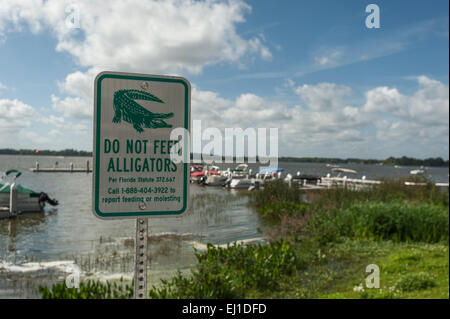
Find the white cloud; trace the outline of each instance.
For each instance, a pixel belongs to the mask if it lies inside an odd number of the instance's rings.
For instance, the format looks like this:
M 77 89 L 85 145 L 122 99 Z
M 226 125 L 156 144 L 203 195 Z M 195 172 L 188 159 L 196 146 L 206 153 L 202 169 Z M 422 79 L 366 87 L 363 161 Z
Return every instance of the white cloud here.
M 364 109 L 372 114 L 376 128 L 376 137 L 387 149 L 395 149 L 397 148 L 404 149 L 406 144 L 411 149 L 422 149 L 423 154 L 431 152 L 445 157 L 444 153 L 448 153 L 449 135 L 449 86 L 425 76 L 416 77 L 419 84 L 419 89 L 409 96 L 401 94 L 397 89 L 385 87 L 376 88 L 367 92 L 366 97 L 366 102 Z
M 90 118 L 92 115 L 92 111 L 93 107 L 89 101 L 79 97 L 67 97 L 62 99 L 52 94 L 51 98 L 53 105 L 53 109 L 61 113 L 66 117 L 75 118 Z
M 34 108 L 16 99 L 11 100 L 9 99 L 0 99 L 0 146 L 5 147 L 19 148 L 26 144 L 21 143 L 26 140 L 29 135 L 29 130 L 32 126 L 32 122 L 38 115 Z
M 88 118 L 92 116 L 93 93 L 92 88 L 95 75 L 101 70 L 123 70 L 132 72 L 161 74 L 200 73 L 206 66 L 219 63 L 233 63 L 241 67 L 253 56 L 258 55 L 263 59 L 270 60 L 272 55 L 268 47 L 264 45 L 265 40 L 263 34 L 247 39 L 237 34 L 235 25 L 245 22 L 245 15 L 251 11 L 251 7 L 241 0 L 233 0 L 222 2 L 208 0 L 202 1 L 142 1 L 138 0 L 122 1 L 117 0 L 109 1 L 106 9 L 104 1 L 81 0 L 76 2 L 69 0 L 20 0 L 16 1 L 0 0 L 0 35 L 6 36 L 9 31 L 21 31 L 28 27 L 34 34 L 48 28 L 57 38 L 57 50 L 69 53 L 80 66 L 87 68 L 85 72 L 78 71 L 68 75 L 59 86 L 64 97 L 52 95 L 53 109 L 67 117 L 76 118 Z M 65 24 L 69 15 L 66 8 L 79 8 L 80 29 L 71 29 Z
M 332 83 L 320 83 L 316 85 L 305 85 L 297 87 L 295 91 L 305 102 L 308 106 L 310 108 L 317 111 L 324 111 L 343 107 L 345 103 L 344 99 L 352 93 L 352 91 L 350 87 L 339 85 Z
M 8 88 L 8 87 L 0 82 L 0 91 L 5 90 L 9 89 Z
M 11 100 L 9 99 L 0 99 L 0 128 L 4 129 L 7 128 L 21 128 L 26 127 L 30 125 L 30 121 L 35 115 L 36 117 L 36 112 L 34 108 L 16 99 Z
M 64 10 L 74 1 L 68 0 L 5 1 L 0 1 L 0 34 L 5 35 L 9 29 L 22 30 L 26 23 L 32 32 L 38 32 L 48 27 L 58 38 L 57 50 L 69 52 L 81 66 L 155 73 L 171 73 L 182 72 L 199 73 L 205 66 L 221 62 L 237 63 L 248 54 L 257 54 L 266 59 L 271 57 L 270 51 L 257 36 L 247 40 L 236 33 L 236 24 L 245 22 L 245 16 L 252 8 L 240 0 L 234 0 L 226 2 L 207 1 L 141 1 L 137 0 L 123 1 L 108 1 L 107 10 L 103 1 L 80 0 L 74 3 L 79 9 L 80 29 L 72 29 L 65 26 L 68 14 Z
M 370 90 L 366 93 L 366 103 L 364 106 L 364 110 L 368 112 L 382 112 L 389 113 L 394 115 L 403 116 L 407 116 L 409 112 L 408 107 L 408 97 L 401 94 L 399 92 L 396 88 L 382 87 L 377 87 L 377 88 Z
M 409 95 L 402 94 L 395 88 L 377 87 L 366 92 L 366 100 L 360 105 L 351 105 L 352 91 L 350 87 L 333 83 L 305 84 L 294 87 L 291 81 L 288 86 L 303 99 L 304 104 L 290 105 L 250 93 L 241 94 L 234 99 L 224 99 L 217 92 L 203 91 L 194 88 L 192 95 L 192 105 L 193 119 L 201 119 L 203 128 L 210 127 L 224 128 L 229 127 L 279 127 L 280 153 L 296 156 L 365 156 L 380 157 L 392 155 L 411 155 L 423 157 L 420 150 L 426 148 L 430 153 L 446 157 L 442 150 L 448 149 L 448 85 L 425 77 L 418 77 L 419 88 Z
M 201 91 L 194 88 L 192 95 L 192 118 L 195 120 L 203 120 L 203 126 L 223 128 L 230 127 L 271 127 L 283 120 L 289 119 L 289 111 L 284 104 L 277 102 L 269 101 L 261 97 L 251 93 L 245 93 L 240 95 L 234 100 L 221 98 L 218 93 L 207 91 Z
M 340 61 L 341 58 L 343 54 L 340 50 L 335 49 L 328 52 L 319 55 L 314 57 L 314 59 L 315 63 L 321 67 L 331 67 L 339 65 Z
M 17 99 L 0 99 L 0 147 L 25 148 L 39 148 L 46 147 L 51 149 L 60 148 L 67 148 L 67 144 L 68 138 L 73 138 L 73 134 L 80 136 L 84 139 L 88 139 L 91 145 L 91 131 L 85 124 L 78 121 L 73 123 L 62 117 L 51 115 L 47 117 L 38 112 L 31 106 Z
M 365 111 L 374 113 L 375 112 L 384 113 L 396 117 L 395 121 L 405 121 L 409 123 L 415 123 L 431 129 L 441 126 L 446 126 L 448 129 L 449 121 L 449 86 L 425 76 L 419 76 L 417 80 L 419 84 L 419 89 L 410 96 L 402 95 L 396 88 L 380 87 L 371 90 L 366 93 L 366 104 L 363 106 Z
M 410 100 L 411 105 L 410 108 L 410 114 L 411 118 L 424 124 L 436 126 L 449 126 L 449 86 L 442 83 L 436 80 L 431 79 L 425 76 L 421 76 L 417 78 L 420 88 L 417 92 L 416 91 Z

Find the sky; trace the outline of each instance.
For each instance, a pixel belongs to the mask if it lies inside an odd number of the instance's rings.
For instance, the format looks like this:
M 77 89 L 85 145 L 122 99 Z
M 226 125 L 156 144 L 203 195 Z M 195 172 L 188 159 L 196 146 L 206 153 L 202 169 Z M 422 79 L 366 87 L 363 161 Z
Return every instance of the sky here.
M 139 0 L 117 1 L 70 0 L 0 0 L 0 148 L 59 149 L 71 148 L 91 151 L 93 138 L 93 98 L 94 78 L 101 70 L 184 76 L 192 85 L 192 120 L 201 120 L 202 128 L 278 128 L 278 155 L 283 156 L 308 157 L 377 158 L 408 156 L 419 158 L 438 157 L 449 159 L 449 4 L 447 0 L 422 1 L 376 0 L 300 0 L 161 1 Z M 366 5 L 377 4 L 380 10 L 380 28 L 366 28 Z

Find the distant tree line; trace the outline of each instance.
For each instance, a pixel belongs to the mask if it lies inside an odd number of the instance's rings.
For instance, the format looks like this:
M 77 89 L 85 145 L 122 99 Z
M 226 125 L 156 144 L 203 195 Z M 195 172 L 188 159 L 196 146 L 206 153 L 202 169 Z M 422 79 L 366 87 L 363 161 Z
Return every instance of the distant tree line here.
M 0 149 L 0 155 L 33 155 L 56 156 L 83 156 L 87 157 L 92 156 L 92 152 L 84 151 L 80 150 L 68 149 L 56 151 L 54 150 L 39 150 L 21 149 L 17 150 L 13 149 Z
M 441 157 L 424 159 L 422 160 L 404 156 L 400 158 L 398 158 L 390 157 L 383 161 L 384 166 L 385 165 L 390 165 L 411 166 L 449 166 L 449 161 L 444 161 Z
M 399 158 L 391 157 L 384 160 L 370 159 L 346 158 L 348 159 L 334 158 L 312 157 L 279 157 L 279 162 L 291 162 L 314 163 L 343 164 L 355 163 L 360 164 L 374 164 L 408 166 L 435 166 L 440 167 L 445 166 L 449 167 L 449 160 L 443 160 L 441 157 L 421 159 L 417 159 L 404 156 Z M 79 150 L 69 149 L 61 150 L 57 151 L 53 150 L 39 150 L 21 149 L 17 150 L 7 148 L 9 149 L 0 149 L 0 155 L 35 155 L 58 156 L 81 156 L 88 157 L 92 156 L 92 152 Z M 244 156 L 244 162 L 247 162 L 248 158 Z M 225 156 L 222 156 L 222 161 L 225 161 Z M 193 159 L 193 155 L 192 152 L 190 158 Z M 233 157 L 233 161 L 235 161 L 237 157 Z M 255 161 L 259 162 L 258 156 Z
M 435 158 L 419 159 L 411 158 L 404 156 L 399 158 L 391 157 L 384 160 L 370 159 L 364 159 L 350 158 L 346 159 L 336 158 L 309 157 L 295 158 L 297 157 L 280 157 L 279 160 L 281 162 L 292 162 L 315 163 L 342 164 L 356 163 L 361 164 L 374 164 L 408 166 L 449 166 L 449 160 L 444 160 L 440 157 Z
M 350 163 L 367 164 L 378 164 L 383 161 L 372 159 L 364 159 L 350 158 L 346 159 L 336 158 L 309 157 L 295 158 L 297 157 L 279 157 L 279 161 L 286 162 L 294 162 L 313 163 L 317 163 L 340 164 L 346 164 Z

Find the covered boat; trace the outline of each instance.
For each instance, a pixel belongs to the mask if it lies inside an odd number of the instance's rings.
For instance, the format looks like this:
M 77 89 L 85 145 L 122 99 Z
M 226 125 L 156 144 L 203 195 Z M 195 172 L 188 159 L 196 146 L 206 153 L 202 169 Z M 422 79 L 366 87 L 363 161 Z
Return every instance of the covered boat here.
M 14 169 L 6 171 L 0 183 L 0 206 L 2 209 L 0 212 L 0 218 L 11 217 L 11 213 L 9 212 L 10 200 L 11 187 L 15 187 L 17 192 L 17 198 L 16 205 L 17 214 L 28 212 L 41 212 L 45 206 L 46 202 L 53 206 L 58 205 L 58 201 L 51 199 L 45 192 L 37 192 L 22 186 L 22 185 L 16 183 L 16 179 L 21 175 L 20 171 Z M 12 181 L 4 181 L 9 176 L 13 176 Z
M 256 175 L 258 179 L 266 180 L 270 180 L 281 177 L 281 173 L 285 170 L 283 168 L 269 167 L 265 167 L 267 168 L 260 169 L 260 171 Z

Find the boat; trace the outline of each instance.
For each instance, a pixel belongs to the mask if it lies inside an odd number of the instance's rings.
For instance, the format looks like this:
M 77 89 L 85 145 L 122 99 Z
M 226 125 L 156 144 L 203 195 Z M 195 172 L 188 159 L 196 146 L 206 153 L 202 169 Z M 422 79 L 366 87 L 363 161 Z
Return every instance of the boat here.
M 205 174 L 203 165 L 196 164 L 192 164 L 190 170 L 190 182 L 198 182 Z
M 203 172 L 203 176 L 199 177 L 198 181 L 197 182 L 204 185 L 211 186 L 224 186 L 225 183 L 228 177 L 224 175 L 222 175 L 219 171 L 219 167 L 217 166 L 207 166 L 205 170 Z
M 304 185 L 308 184 L 312 185 L 316 185 L 320 182 L 321 178 L 319 176 L 308 174 L 302 174 L 298 171 L 295 175 L 287 174 L 286 178 L 284 180 L 285 182 L 292 183 L 297 183 L 301 185 Z
M 279 178 L 281 177 L 281 173 L 285 170 L 282 168 L 268 167 L 266 168 L 260 169 L 260 170 L 256 175 L 258 179 L 264 179 L 262 180 Z
M 191 167 L 190 178 L 190 183 L 195 182 L 203 184 L 206 180 L 208 176 L 215 175 L 221 175 L 219 171 L 219 167 L 217 166 L 210 166 L 194 165 Z
M 244 177 L 247 173 L 248 175 L 248 165 L 244 163 L 236 166 L 236 168 L 232 169 L 228 168 L 226 171 L 222 171 L 221 173 L 222 175 L 231 176 L 235 178 Z
M 12 169 L 5 172 L 0 183 L 0 207 L 2 208 L 0 211 L 0 218 L 11 217 L 17 214 L 32 212 L 42 212 L 46 203 L 48 203 L 53 206 L 58 205 L 58 201 L 50 198 L 46 193 L 32 190 L 16 183 L 16 179 L 21 176 L 21 171 L 14 169 Z M 11 213 L 9 208 L 10 206 L 11 187 L 15 187 L 17 191 L 16 214 Z M 7 181 L 7 178 L 12 176 L 12 181 Z
M 424 175 L 425 173 L 425 171 L 420 169 L 415 169 L 417 170 L 411 170 L 410 173 L 412 175 Z
M 412 175 L 424 175 L 425 173 L 425 171 L 423 167 L 418 168 L 420 169 L 411 170 L 410 173 Z
M 214 174 L 212 175 L 207 175 L 203 180 L 203 184 L 209 186 L 225 186 L 226 183 L 228 179 L 228 177 L 223 175 Z
M 337 167 L 339 168 L 332 168 L 331 170 L 332 172 L 343 173 L 357 174 L 357 171 L 350 169 L 345 168 L 341 168 Z
M 259 186 L 257 179 L 242 178 L 238 179 L 234 179 L 228 180 L 226 186 L 227 186 L 231 189 L 244 189 L 251 190 Z

